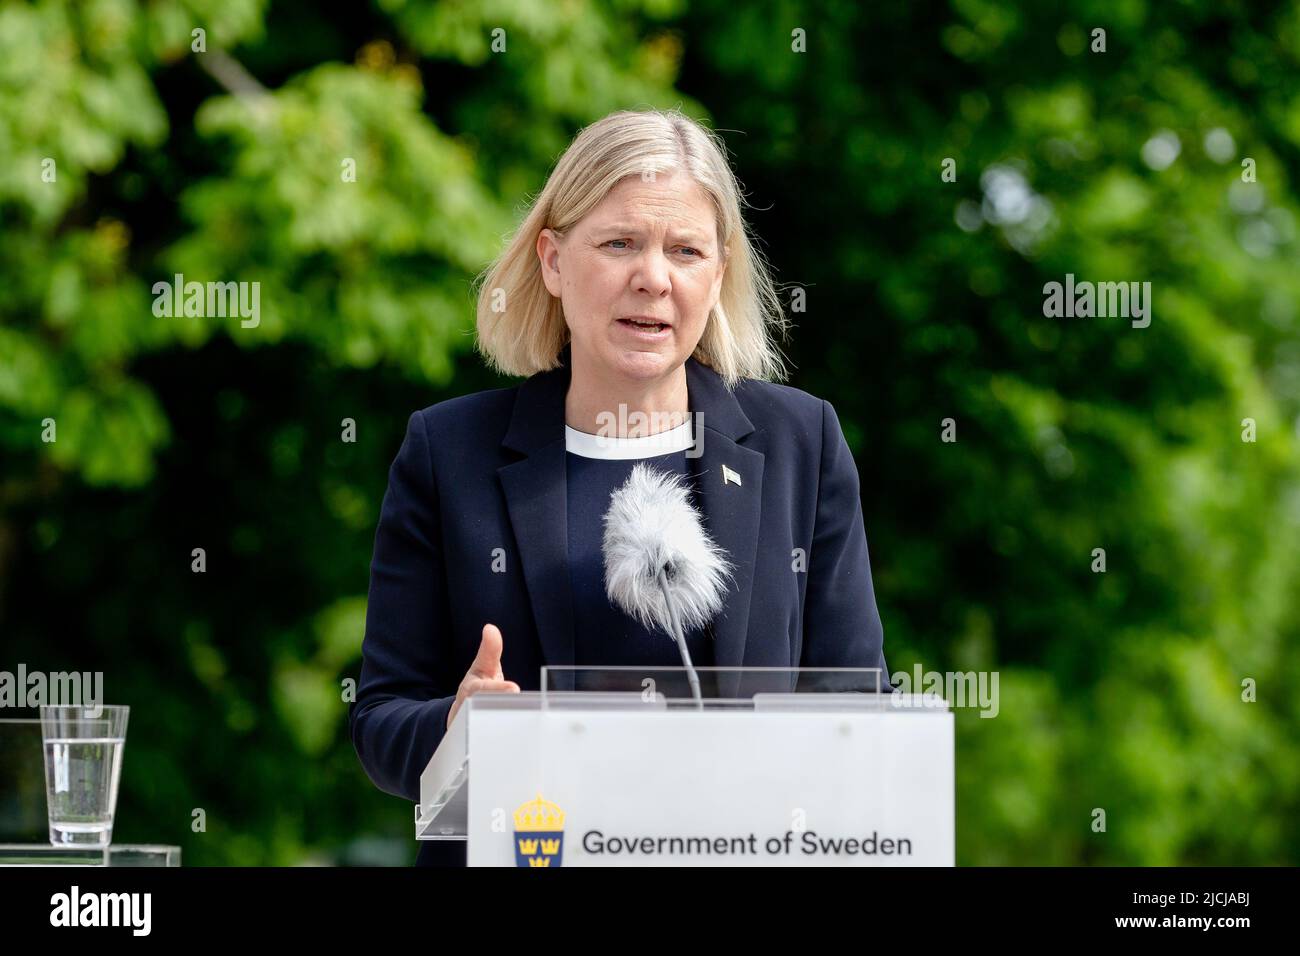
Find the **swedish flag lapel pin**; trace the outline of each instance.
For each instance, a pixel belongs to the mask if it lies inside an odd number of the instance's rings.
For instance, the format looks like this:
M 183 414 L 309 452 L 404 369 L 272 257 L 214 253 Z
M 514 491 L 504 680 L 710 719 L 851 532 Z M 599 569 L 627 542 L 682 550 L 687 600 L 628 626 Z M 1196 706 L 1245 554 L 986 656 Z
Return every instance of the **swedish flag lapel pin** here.
M 722 467 L 722 475 L 724 486 L 730 483 L 734 483 L 738 486 L 742 486 L 741 475 L 724 464 Z

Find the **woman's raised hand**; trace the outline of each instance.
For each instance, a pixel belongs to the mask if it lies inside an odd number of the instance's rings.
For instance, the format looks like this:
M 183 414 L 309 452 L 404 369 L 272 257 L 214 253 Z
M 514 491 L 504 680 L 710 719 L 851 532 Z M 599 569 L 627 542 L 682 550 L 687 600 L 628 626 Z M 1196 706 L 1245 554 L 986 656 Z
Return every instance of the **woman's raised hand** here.
M 484 625 L 480 646 L 474 660 L 458 688 L 455 700 L 448 713 L 447 722 L 448 728 L 462 704 L 468 697 L 480 692 L 520 692 L 520 687 L 514 682 L 505 679 L 501 666 L 501 657 L 503 650 L 503 636 L 495 625 L 489 623 Z

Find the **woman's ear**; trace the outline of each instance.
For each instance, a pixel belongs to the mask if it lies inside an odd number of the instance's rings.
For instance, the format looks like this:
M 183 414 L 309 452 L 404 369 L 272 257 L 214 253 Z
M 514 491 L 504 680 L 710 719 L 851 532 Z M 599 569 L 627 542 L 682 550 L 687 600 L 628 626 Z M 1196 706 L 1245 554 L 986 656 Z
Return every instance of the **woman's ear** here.
M 559 257 L 561 236 L 552 229 L 544 228 L 539 233 L 536 246 L 543 281 L 551 295 L 556 298 L 561 298 L 562 288 L 560 277 Z

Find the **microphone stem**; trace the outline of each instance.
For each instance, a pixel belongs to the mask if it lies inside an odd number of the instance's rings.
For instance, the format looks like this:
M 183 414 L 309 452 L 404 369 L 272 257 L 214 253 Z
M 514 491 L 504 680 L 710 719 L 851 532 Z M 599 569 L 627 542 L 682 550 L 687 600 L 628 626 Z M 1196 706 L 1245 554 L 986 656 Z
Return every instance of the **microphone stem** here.
M 661 567 L 658 571 L 658 582 L 667 607 L 672 628 L 672 636 L 677 644 L 697 708 L 703 709 L 702 695 L 698 675 L 693 665 L 685 638 L 682 631 L 676 605 L 667 581 L 665 570 Z

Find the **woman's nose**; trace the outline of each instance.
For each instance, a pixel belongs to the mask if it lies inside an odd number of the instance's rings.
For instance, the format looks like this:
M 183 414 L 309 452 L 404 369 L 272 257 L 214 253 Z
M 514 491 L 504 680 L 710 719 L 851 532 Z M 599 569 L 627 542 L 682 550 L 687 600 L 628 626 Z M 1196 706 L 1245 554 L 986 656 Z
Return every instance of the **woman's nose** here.
M 648 248 L 638 257 L 638 267 L 634 279 L 638 291 L 646 291 L 658 296 L 672 287 L 667 258 L 659 248 Z

